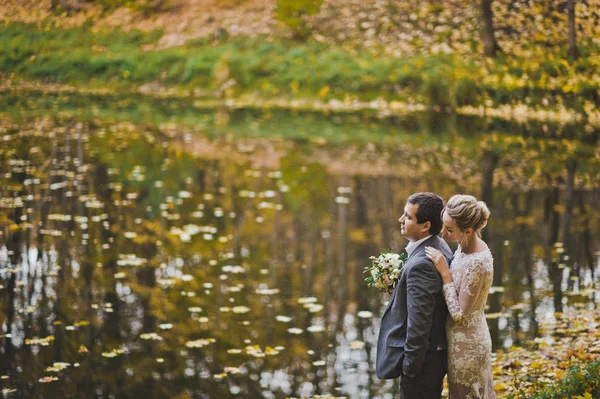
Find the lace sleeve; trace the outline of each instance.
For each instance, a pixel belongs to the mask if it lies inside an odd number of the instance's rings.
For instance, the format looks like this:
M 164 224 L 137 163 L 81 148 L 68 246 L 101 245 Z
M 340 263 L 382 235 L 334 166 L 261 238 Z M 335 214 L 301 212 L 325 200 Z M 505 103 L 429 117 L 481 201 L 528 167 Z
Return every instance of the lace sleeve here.
M 457 288 L 453 282 L 449 283 L 443 285 L 443 292 L 450 315 L 455 322 L 461 321 L 470 314 L 476 302 L 479 293 L 486 280 L 485 279 L 486 270 L 480 259 L 467 265 L 461 284 L 457 293 Z

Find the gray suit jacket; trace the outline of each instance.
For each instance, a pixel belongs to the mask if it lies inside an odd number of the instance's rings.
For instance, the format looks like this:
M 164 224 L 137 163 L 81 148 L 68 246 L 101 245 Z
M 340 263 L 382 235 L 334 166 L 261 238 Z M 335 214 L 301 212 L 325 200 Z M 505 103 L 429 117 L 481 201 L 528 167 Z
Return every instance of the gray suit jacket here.
M 397 378 L 403 373 L 411 377 L 415 377 L 421 373 L 426 352 L 441 349 L 446 349 L 445 320 L 448 312 L 442 291 L 442 282 L 441 277 L 430 260 L 426 256 L 424 248 L 430 246 L 438 249 L 444 254 L 449 264 L 452 258 L 452 251 L 444 240 L 436 236 L 432 236 L 417 247 L 408 259 L 398 284 L 394 290 L 382 317 L 377 347 L 376 372 L 378 379 L 390 379 Z

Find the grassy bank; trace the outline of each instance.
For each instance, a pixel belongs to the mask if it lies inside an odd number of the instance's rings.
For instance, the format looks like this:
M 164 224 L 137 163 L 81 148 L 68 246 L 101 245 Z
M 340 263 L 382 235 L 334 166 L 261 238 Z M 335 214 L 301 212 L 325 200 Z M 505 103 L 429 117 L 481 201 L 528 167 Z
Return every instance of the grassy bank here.
M 533 396 L 533 399 L 550 399 L 577 398 L 590 399 L 600 397 L 600 361 L 595 361 L 588 364 L 575 366 L 571 368 L 568 374 L 563 380 L 552 386 L 547 388 Z M 511 398 L 516 398 L 520 396 L 511 396 Z
M 493 108 L 508 104 L 533 107 L 568 108 L 584 114 L 598 110 L 600 83 L 600 59 L 592 55 L 597 49 L 581 46 L 581 58 L 571 64 L 556 54 L 533 49 L 530 57 L 503 55 L 492 61 L 482 61 L 449 54 L 414 56 L 404 58 L 371 54 L 366 50 L 345 50 L 316 42 L 297 43 L 271 37 L 203 39 L 189 42 L 182 46 L 159 50 L 153 50 L 161 32 L 117 31 L 94 32 L 86 26 L 70 29 L 62 29 L 42 24 L 27 24 L 11 22 L 0 26 L 0 69 L 5 79 L 67 84 L 82 88 L 110 89 L 119 92 L 143 91 L 158 92 L 170 90 L 199 97 L 235 98 L 250 94 L 263 98 L 308 98 L 369 101 L 378 98 L 456 109 L 465 106 L 485 106 Z

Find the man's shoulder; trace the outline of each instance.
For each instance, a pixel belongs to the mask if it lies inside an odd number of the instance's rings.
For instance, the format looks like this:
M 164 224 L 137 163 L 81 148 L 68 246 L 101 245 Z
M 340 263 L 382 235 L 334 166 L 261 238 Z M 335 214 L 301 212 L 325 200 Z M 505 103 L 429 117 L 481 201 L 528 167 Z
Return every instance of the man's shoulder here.
M 426 268 L 433 267 L 433 262 L 426 256 L 425 251 L 420 251 L 417 253 L 415 253 L 413 257 L 407 262 L 406 267 L 407 270 L 417 269 L 425 267 Z
M 412 281 L 425 279 L 426 280 L 434 279 L 440 276 L 436 269 L 432 261 L 426 256 L 424 251 L 421 253 L 416 254 L 406 266 L 405 271 L 407 281 Z
M 433 236 L 429 241 L 428 239 L 428 246 L 434 247 L 434 248 L 446 251 L 452 254 L 452 253 L 451 249 L 445 240 L 437 236 Z
M 428 240 L 427 244 L 430 246 L 437 246 L 441 245 L 446 244 L 445 240 L 444 240 L 438 236 L 431 236 Z

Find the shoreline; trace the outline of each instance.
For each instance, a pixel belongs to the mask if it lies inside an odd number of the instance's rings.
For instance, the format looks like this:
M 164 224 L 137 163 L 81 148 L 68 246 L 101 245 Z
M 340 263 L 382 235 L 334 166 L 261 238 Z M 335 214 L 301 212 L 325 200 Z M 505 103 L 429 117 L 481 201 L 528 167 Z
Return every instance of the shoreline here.
M 600 111 L 585 115 L 568 108 L 541 108 L 531 107 L 521 104 L 515 106 L 507 105 L 496 107 L 474 106 L 464 106 L 453 110 L 447 107 L 431 106 L 424 103 L 413 103 L 398 101 L 388 101 L 382 98 L 370 101 L 332 99 L 325 101 L 317 98 L 301 97 L 296 98 L 278 97 L 266 98 L 254 93 L 242 94 L 238 97 L 224 98 L 194 95 L 193 91 L 174 88 L 168 88 L 156 94 L 139 87 L 134 90 L 118 90 L 106 88 L 102 89 L 89 87 L 76 88 L 70 85 L 60 84 L 49 84 L 22 80 L 17 82 L 5 79 L 0 85 L 0 93 L 25 94 L 31 93 L 88 95 L 95 96 L 140 96 L 154 100 L 168 99 L 181 100 L 190 99 L 192 107 L 203 109 L 216 109 L 225 107 L 231 109 L 276 109 L 328 113 L 351 113 L 369 111 L 376 111 L 380 117 L 399 116 L 422 112 L 431 112 L 452 114 L 482 118 L 495 118 L 509 122 L 524 123 L 530 122 L 568 124 L 585 124 L 593 128 L 600 128 Z

